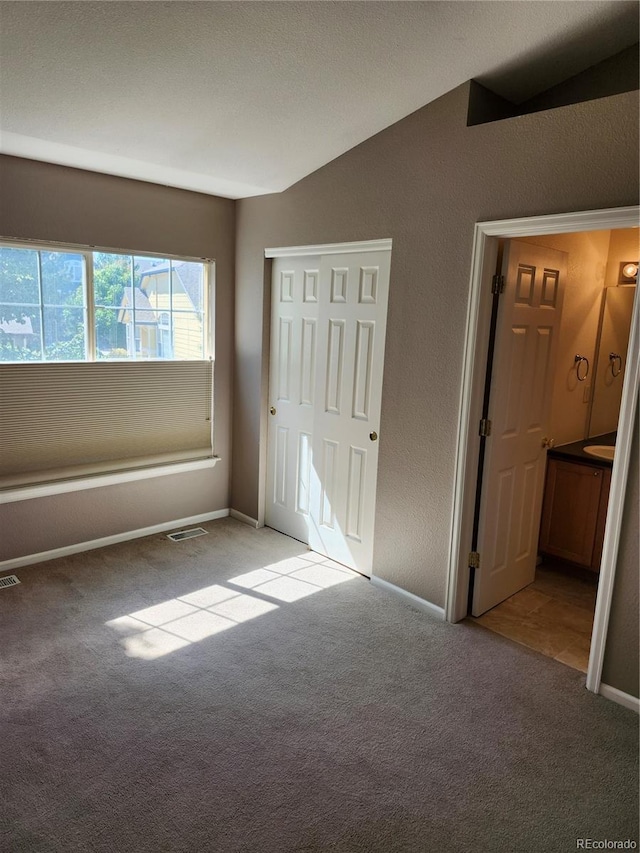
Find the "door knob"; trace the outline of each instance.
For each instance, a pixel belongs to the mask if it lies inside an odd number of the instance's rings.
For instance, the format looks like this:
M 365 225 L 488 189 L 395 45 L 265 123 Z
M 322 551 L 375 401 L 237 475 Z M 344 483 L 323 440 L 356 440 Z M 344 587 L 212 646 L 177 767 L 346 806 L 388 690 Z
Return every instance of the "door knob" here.
M 377 432 L 374 431 L 370 433 L 370 440 L 375 442 L 377 440 L 378 436 Z
M 272 406 L 269 411 L 272 416 L 276 415 L 276 408 Z
M 542 448 L 549 449 L 553 448 L 555 445 L 555 440 L 551 438 L 551 439 L 544 437 L 541 442 L 541 444 Z

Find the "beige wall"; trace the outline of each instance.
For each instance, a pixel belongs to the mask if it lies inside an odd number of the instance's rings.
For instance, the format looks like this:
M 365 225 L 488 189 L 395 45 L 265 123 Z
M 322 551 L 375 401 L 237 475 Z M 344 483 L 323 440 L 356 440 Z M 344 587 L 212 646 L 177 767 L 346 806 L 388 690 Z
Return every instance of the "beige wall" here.
M 590 395 L 593 384 L 597 336 L 611 231 L 598 231 L 525 238 L 526 242 L 567 252 L 568 264 L 554 379 L 550 418 L 549 437 L 555 440 L 557 446 L 586 438 L 589 409 L 589 397 L 585 397 L 585 389 Z M 590 373 L 584 382 L 578 382 L 575 361 L 576 353 L 589 359 Z
M 213 469 L 174 475 L 12 503 L 0 506 L 0 529 L 2 533 L 2 559 L 11 559 L 25 555 L 35 554 L 132 530 L 141 529 L 227 507 L 223 482 L 215 475 L 221 463 Z
M 620 262 L 637 261 L 640 259 L 640 246 L 639 233 L 637 229 L 623 229 L 621 230 L 612 232 L 606 270 L 605 283 L 605 287 L 613 287 L 617 286 L 619 281 L 620 267 Z
M 0 506 L 0 561 L 228 507 L 230 466 L 232 347 L 234 268 L 235 202 L 173 188 L 0 155 L 0 236 L 58 241 L 154 253 L 216 259 L 216 344 L 215 399 L 216 451 L 223 460 L 212 470 L 178 475 Z
M 266 340 L 263 332 L 268 300 L 263 253 L 265 247 L 392 237 L 393 243 L 381 427 L 374 573 L 442 607 L 445 600 L 462 361 L 474 222 L 478 221 L 637 204 L 638 111 L 636 94 L 624 94 L 470 128 L 466 127 L 468 85 L 464 85 L 363 143 L 283 193 L 238 202 L 236 309 L 236 361 L 232 506 L 250 516 L 258 516 L 260 441 L 264 441 L 266 414 Z

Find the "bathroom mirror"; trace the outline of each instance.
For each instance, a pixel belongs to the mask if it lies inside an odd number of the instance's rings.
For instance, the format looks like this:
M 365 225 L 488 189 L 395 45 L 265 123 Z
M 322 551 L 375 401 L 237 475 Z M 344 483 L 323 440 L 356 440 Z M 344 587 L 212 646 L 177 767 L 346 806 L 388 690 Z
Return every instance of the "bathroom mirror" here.
M 617 430 L 633 307 L 636 290 L 636 286 L 605 287 L 602 297 L 602 304 L 595 348 L 595 369 L 591 397 L 590 408 L 585 438 L 591 438 Z

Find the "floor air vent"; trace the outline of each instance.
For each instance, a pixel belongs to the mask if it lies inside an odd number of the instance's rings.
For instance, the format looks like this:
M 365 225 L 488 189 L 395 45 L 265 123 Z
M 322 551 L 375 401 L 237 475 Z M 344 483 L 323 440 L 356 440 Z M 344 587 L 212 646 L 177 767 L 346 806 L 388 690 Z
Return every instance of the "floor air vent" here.
M 8 576 L 0 577 L 0 589 L 13 586 L 19 584 L 20 582 L 17 576 L 13 575 Z
M 187 530 L 180 531 L 166 535 L 168 536 L 166 537 L 175 542 L 184 540 L 207 534 L 207 531 L 202 528 L 195 528 Z

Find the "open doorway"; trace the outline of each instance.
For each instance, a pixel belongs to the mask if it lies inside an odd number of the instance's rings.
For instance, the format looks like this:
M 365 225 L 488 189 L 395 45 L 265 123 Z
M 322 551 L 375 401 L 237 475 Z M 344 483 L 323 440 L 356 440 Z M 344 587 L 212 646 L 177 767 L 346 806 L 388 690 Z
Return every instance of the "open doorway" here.
M 505 275 L 520 279 L 515 294 L 508 284 L 501 298 L 514 300 L 519 313 L 514 325 L 504 322 L 510 306 L 502 306 L 502 323 L 497 324 L 497 334 L 505 338 L 495 343 L 489 406 L 499 433 L 494 439 L 500 458 L 492 462 L 491 450 L 486 456 L 479 507 L 481 519 L 497 520 L 478 547 L 492 564 L 484 567 L 485 595 L 471 592 L 472 612 L 480 625 L 582 671 L 587 671 L 611 476 L 637 276 L 638 228 L 524 237 L 517 241 L 499 241 Z M 511 482 L 513 451 L 499 446 L 515 444 L 513 412 L 504 412 L 510 405 L 523 419 L 529 447 L 523 449 L 521 485 L 532 493 L 518 495 Z M 532 366 L 522 366 L 527 381 L 514 382 L 528 315 L 539 316 L 539 325 L 531 330 Z M 541 358 L 541 344 L 549 336 L 555 337 L 547 365 Z M 530 558 L 530 574 L 520 578 L 517 561 Z M 539 268 L 540 299 L 535 300 L 533 270 Z M 522 501 L 522 530 L 517 530 L 517 502 Z M 500 568 L 509 573 L 510 587 L 499 578 Z M 540 465 L 539 482 L 532 485 L 536 462 Z M 554 266 L 561 268 L 563 280 L 552 278 Z M 512 553 L 505 547 L 511 534 Z M 533 310 L 528 303 L 533 300 L 539 306 Z M 510 382 L 499 382 L 504 373 Z M 495 363 L 501 357 L 507 365 Z
M 506 621 L 521 628 L 519 636 L 512 637 L 584 670 L 594 605 L 596 610 L 587 687 L 598 690 L 619 533 L 638 383 L 637 321 L 638 303 L 632 299 L 634 317 L 628 359 L 622 350 L 630 332 L 614 330 L 614 344 L 608 339 L 606 290 L 633 292 L 633 282 L 618 282 L 621 262 L 637 262 L 638 211 L 628 208 L 477 225 L 466 350 L 447 618 L 458 622 L 475 603 L 477 615 L 505 633 Z M 536 415 L 540 432 L 534 436 L 543 450 L 536 483 L 531 475 L 528 489 L 536 493 L 530 513 L 515 519 L 522 529 L 529 528 L 533 561 L 531 577 L 522 584 L 526 594 L 517 602 L 518 586 L 482 607 L 477 595 L 469 595 L 470 583 L 487 582 L 487 576 L 500 561 L 489 562 L 489 569 L 474 569 L 479 530 L 478 511 L 487 500 L 496 506 L 495 486 L 478 499 L 476 488 L 486 466 L 486 449 L 480 445 L 497 437 L 478 438 L 478 422 L 485 431 L 491 386 L 485 379 L 487 353 L 492 354 L 491 333 L 496 326 L 492 282 L 502 247 L 513 239 L 566 253 L 568 297 L 564 304 L 548 274 L 554 263 L 540 262 L 548 281 L 542 283 L 543 301 L 561 308 L 563 330 L 540 345 L 542 321 L 532 331 L 539 340 L 534 360 L 550 350 L 550 339 L 555 336 L 555 367 L 546 380 L 549 412 Z M 544 645 L 526 641 L 523 625 L 531 614 L 547 605 L 547 614 L 563 625 L 563 600 L 582 611 L 565 616 L 584 638 L 571 649 L 570 635 L 565 630 L 566 648 L 558 649 L 559 638 Z M 589 532 L 572 530 L 563 543 L 560 536 L 581 516 L 567 494 L 572 487 L 588 509 Z M 616 378 L 625 382 L 616 384 L 617 403 L 607 400 L 603 416 L 598 399 L 598 384 L 608 373 L 605 395 Z M 584 447 L 616 443 L 614 461 L 601 458 L 611 451 L 585 452 Z M 512 599 L 502 609 L 510 609 L 509 619 L 501 618 L 499 599 Z M 496 541 L 505 525 L 498 523 L 492 532 Z M 522 332 L 521 317 L 508 328 Z M 501 358 L 513 358 L 513 352 L 503 346 Z M 527 406 L 536 389 L 526 388 Z M 585 487 L 589 475 L 597 486 Z M 513 524 L 513 514 L 507 517 L 507 525 Z M 497 339 L 495 357 L 501 351 Z M 611 499 L 607 501 L 609 478 Z M 581 455 L 570 458 L 571 450 Z

